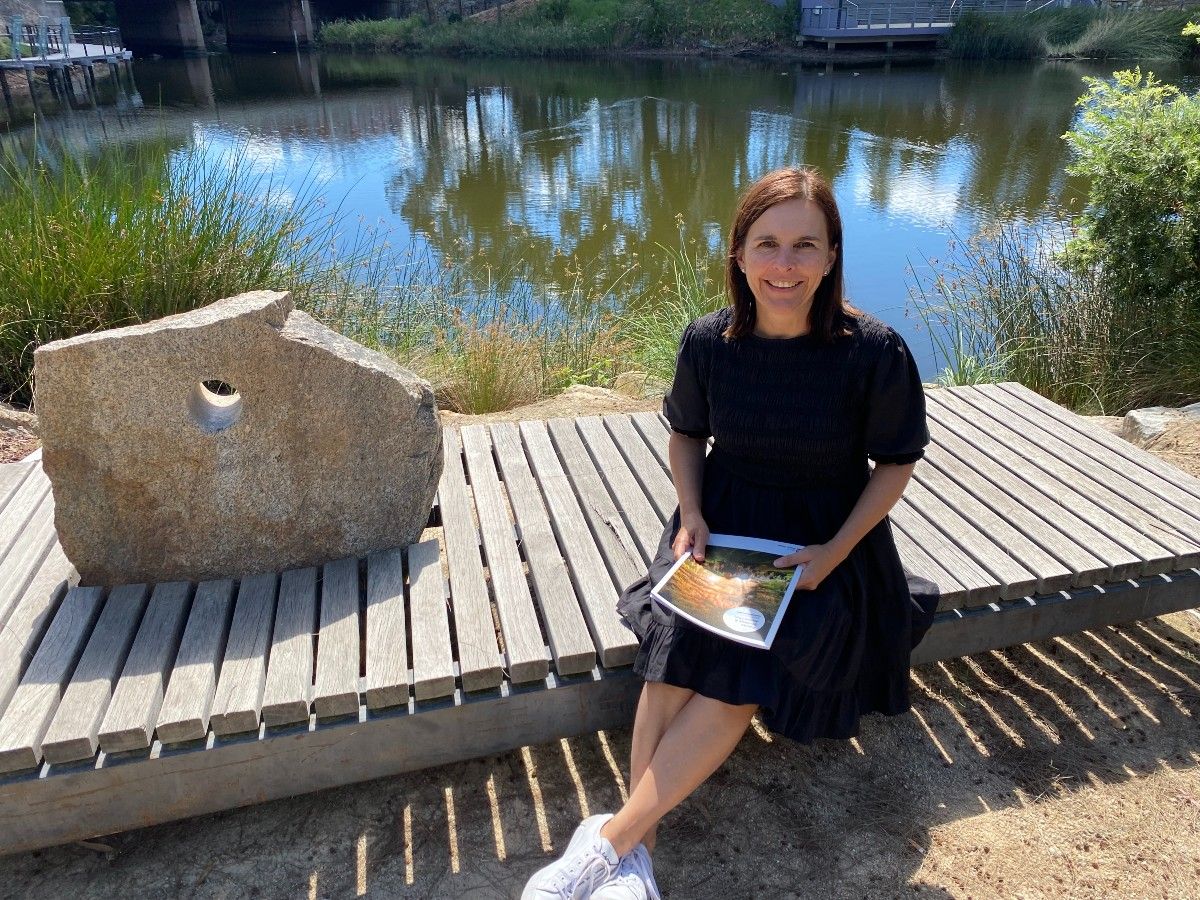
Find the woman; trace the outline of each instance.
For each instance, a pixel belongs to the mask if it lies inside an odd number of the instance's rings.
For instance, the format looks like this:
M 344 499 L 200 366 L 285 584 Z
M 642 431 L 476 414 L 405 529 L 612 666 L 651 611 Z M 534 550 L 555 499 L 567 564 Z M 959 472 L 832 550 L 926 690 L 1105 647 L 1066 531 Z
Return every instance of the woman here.
M 908 658 L 936 609 L 936 586 L 904 574 L 886 517 L 900 497 L 928 440 L 922 387 L 907 346 L 893 330 L 844 302 L 842 222 L 829 186 L 811 169 L 781 169 L 763 176 L 742 193 L 731 230 L 725 276 L 731 306 L 690 323 L 682 337 L 673 384 L 663 404 L 670 425 L 669 458 L 679 503 L 646 576 L 628 588 L 619 601 L 620 615 L 642 642 L 633 669 L 645 679 L 633 727 L 629 800 L 615 815 L 593 816 L 581 823 L 563 857 L 533 876 L 523 898 L 658 898 L 649 860 L 658 821 L 709 777 L 730 754 L 757 710 L 767 728 L 800 742 L 855 736 L 862 713 L 900 714 L 908 709 Z M 805 546 L 775 562 L 780 567 L 804 566 L 794 596 L 770 650 L 760 650 L 724 639 L 667 612 L 650 598 L 650 589 L 684 552 L 703 560 L 710 531 L 763 538 Z

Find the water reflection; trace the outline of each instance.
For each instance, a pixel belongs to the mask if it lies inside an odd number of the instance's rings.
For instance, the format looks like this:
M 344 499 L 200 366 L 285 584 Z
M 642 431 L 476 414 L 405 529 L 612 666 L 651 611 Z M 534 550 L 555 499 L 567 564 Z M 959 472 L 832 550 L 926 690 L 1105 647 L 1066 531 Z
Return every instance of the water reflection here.
M 1111 66 L 1058 63 L 995 65 L 944 64 L 852 70 L 727 61 L 513 62 L 282 53 L 136 62 L 133 74 L 140 103 L 114 108 L 105 118 L 103 141 L 138 141 L 152 133 L 188 143 L 202 140 L 216 152 L 249 145 L 255 166 L 297 188 L 306 181 L 355 212 L 395 231 L 395 239 L 455 261 L 468 257 L 499 272 L 524 259 L 538 285 L 566 292 L 583 282 L 593 294 L 618 281 L 626 303 L 659 271 L 646 263 L 656 244 L 718 248 L 739 187 L 771 167 L 810 163 L 832 178 L 844 208 L 850 290 L 861 304 L 903 328 L 904 270 L 909 261 L 942 253 L 950 229 L 965 234 L 996 214 L 1026 215 L 1079 200 L 1081 186 L 1062 174 L 1068 153 L 1060 136 L 1070 127 L 1083 74 L 1107 74 Z M 1159 75 L 1186 86 L 1194 83 L 1196 69 L 1162 66 Z M 48 119 L 51 129 L 79 130 L 80 123 Z

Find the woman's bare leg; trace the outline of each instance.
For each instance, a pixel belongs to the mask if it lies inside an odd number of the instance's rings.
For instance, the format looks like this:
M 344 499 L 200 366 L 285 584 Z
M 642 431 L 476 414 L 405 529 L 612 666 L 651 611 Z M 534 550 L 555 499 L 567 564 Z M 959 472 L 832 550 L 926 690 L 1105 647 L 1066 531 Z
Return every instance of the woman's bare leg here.
M 640 697 L 635 718 L 631 747 L 629 788 L 631 793 L 636 790 L 665 732 L 680 711 L 695 694 L 691 690 L 657 682 L 646 682 Z M 649 851 L 654 849 L 656 837 L 656 826 L 652 826 L 641 839 Z
M 658 822 L 663 816 L 681 802 L 713 773 L 735 748 L 757 708 L 754 704 L 737 706 L 694 694 L 670 723 L 627 802 L 601 830 L 619 855 L 629 852 Z

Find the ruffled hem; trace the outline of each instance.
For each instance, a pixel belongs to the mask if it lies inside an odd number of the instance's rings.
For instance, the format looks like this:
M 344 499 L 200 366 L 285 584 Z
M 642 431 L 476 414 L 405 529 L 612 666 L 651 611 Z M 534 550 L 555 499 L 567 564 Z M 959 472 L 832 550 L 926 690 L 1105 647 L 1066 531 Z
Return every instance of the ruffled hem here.
M 847 739 L 858 735 L 860 717 L 870 713 L 898 715 L 910 710 L 907 670 L 901 676 L 875 671 L 860 671 L 857 687 L 847 690 L 819 690 L 806 688 L 791 678 L 779 659 L 768 651 L 750 649 L 688 625 L 668 625 L 652 620 L 642 634 L 626 620 L 626 625 L 638 634 L 641 642 L 632 670 L 646 681 L 670 684 L 731 705 L 756 704 L 764 724 L 771 731 L 805 745 L 817 739 Z

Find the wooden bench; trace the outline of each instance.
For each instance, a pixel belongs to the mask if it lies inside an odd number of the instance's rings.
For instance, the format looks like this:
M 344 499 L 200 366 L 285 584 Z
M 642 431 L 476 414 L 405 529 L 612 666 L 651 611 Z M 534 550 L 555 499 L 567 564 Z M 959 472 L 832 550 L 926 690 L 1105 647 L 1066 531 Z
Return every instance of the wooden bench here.
M 398 773 L 629 723 L 640 685 L 628 668 L 636 645 L 613 611 L 619 589 L 643 572 L 675 500 L 666 464 L 667 426 L 659 415 L 648 413 L 463 427 L 445 432 L 445 470 L 425 539 L 407 548 L 300 570 L 203 583 L 80 587 L 56 539 L 51 492 L 37 457 L 0 468 L 0 852 L 15 852 Z M 938 618 L 913 658 L 919 664 L 1200 605 L 1200 482 L 1015 384 L 931 391 L 928 403 L 933 444 L 891 521 L 905 565 L 939 583 L 944 591 Z

